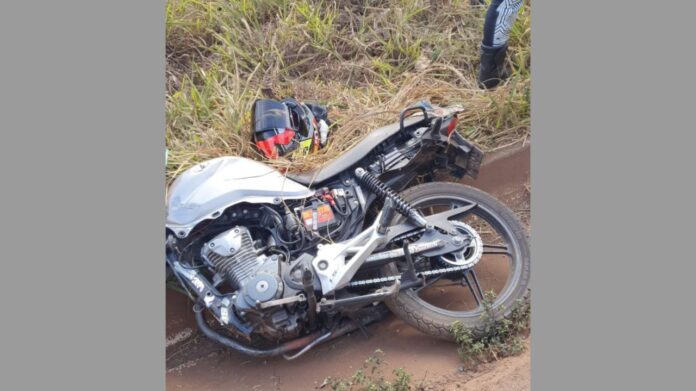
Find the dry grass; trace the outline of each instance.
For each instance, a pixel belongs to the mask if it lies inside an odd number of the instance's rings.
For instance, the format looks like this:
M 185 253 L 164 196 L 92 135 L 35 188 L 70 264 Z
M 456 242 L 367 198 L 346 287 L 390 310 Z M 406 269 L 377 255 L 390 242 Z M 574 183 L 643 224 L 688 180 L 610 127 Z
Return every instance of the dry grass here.
M 223 155 L 238 155 L 262 159 L 250 143 L 250 108 L 255 99 L 268 96 L 295 98 L 329 104 L 329 117 L 334 121 L 329 147 L 316 154 L 277 160 L 273 164 L 299 171 L 324 163 L 350 147 L 373 128 L 397 121 L 399 111 L 412 102 L 423 99 L 442 104 L 463 104 L 467 111 L 460 119 L 459 132 L 488 150 L 515 142 L 529 136 L 529 45 L 529 3 L 522 11 L 511 35 L 509 64 L 514 73 L 505 85 L 494 91 L 482 91 L 476 87 L 476 74 L 485 8 L 471 6 L 468 1 L 385 0 L 381 1 L 340 0 L 336 1 L 298 0 L 169 0 L 166 10 L 167 59 L 166 144 L 170 151 L 167 172 L 169 180 L 196 162 Z

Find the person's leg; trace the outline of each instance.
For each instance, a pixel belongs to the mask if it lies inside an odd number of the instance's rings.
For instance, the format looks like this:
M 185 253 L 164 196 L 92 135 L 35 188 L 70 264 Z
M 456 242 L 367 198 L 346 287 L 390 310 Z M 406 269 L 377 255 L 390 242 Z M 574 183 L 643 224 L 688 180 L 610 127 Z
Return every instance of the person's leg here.
M 483 35 L 480 54 L 481 54 L 480 68 L 478 77 L 481 88 L 492 88 L 498 85 L 507 76 L 504 71 L 504 61 L 506 53 L 508 37 L 522 4 L 522 0 L 492 0 L 487 12 L 484 24 Z

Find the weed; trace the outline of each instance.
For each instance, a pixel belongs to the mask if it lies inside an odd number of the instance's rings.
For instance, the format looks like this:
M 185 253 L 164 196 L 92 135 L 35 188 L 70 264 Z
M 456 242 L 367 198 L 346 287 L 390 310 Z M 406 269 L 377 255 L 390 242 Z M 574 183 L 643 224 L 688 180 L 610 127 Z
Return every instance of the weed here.
M 333 391 L 407 391 L 421 388 L 411 386 L 411 375 L 402 368 L 397 368 L 392 371 L 393 379 L 389 380 L 384 377 L 381 369 L 384 353 L 378 349 L 369 358 L 364 361 L 362 368 L 358 369 L 349 379 L 334 379 L 329 377 L 324 380 L 322 387 L 329 385 Z
M 465 327 L 457 321 L 452 325 L 451 331 L 458 345 L 459 355 L 467 366 L 472 367 L 482 362 L 488 362 L 503 357 L 519 354 L 524 348 L 524 341 L 521 334 L 529 328 L 530 305 L 529 299 L 520 300 L 509 316 L 504 318 L 496 317 L 492 305 L 496 295 L 492 292 L 486 292 L 483 302 L 483 311 L 481 318 L 483 325 L 481 332 L 474 334 L 471 329 Z

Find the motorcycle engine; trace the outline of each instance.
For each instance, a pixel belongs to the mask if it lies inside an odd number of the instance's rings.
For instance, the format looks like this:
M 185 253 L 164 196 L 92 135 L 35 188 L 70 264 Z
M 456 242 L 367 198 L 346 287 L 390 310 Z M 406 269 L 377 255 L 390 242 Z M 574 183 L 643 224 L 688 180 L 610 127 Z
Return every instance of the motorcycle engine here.
M 290 313 L 282 306 L 275 307 L 264 310 L 259 309 L 259 304 L 281 298 L 284 292 L 288 295 L 293 295 L 297 292 L 290 288 L 285 289 L 280 272 L 283 265 L 277 254 L 267 255 L 258 253 L 249 229 L 243 226 L 236 226 L 218 235 L 203 245 L 201 254 L 235 291 L 233 298 L 235 309 L 240 317 L 254 325 L 256 332 L 272 337 L 286 336 L 295 333 L 297 329 L 297 316 Z
M 243 300 L 237 303 L 243 307 L 254 306 L 258 303 L 277 298 L 282 295 L 283 285 L 278 273 L 278 259 L 277 255 L 267 256 L 262 254 L 257 256 L 253 241 L 249 230 L 245 227 L 237 226 L 217 236 L 205 244 L 203 248 L 203 257 L 213 264 L 217 272 L 224 276 L 233 289 L 241 292 Z

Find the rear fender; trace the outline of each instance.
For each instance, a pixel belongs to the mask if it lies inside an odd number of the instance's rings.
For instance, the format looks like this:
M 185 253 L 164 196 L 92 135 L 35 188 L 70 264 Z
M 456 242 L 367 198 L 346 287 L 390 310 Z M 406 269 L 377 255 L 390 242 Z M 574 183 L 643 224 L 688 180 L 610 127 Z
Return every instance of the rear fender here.
M 443 163 L 450 173 L 456 177 L 460 178 L 467 175 L 473 178 L 477 178 L 484 155 L 483 151 L 464 138 L 455 130 L 451 134 L 443 148 L 443 155 L 446 159 Z
M 475 179 L 478 175 L 480 166 L 484 155 L 483 151 L 467 140 L 456 131 L 457 117 L 456 112 L 451 115 L 435 118 L 432 122 L 429 131 L 424 135 L 423 139 L 425 145 L 435 146 L 436 150 L 433 165 L 435 169 L 447 169 L 454 177 L 461 178 L 466 175 Z

